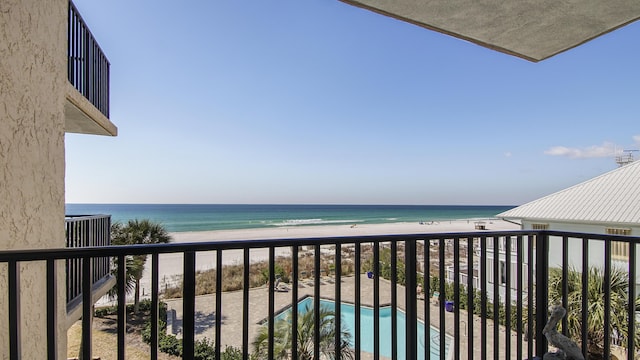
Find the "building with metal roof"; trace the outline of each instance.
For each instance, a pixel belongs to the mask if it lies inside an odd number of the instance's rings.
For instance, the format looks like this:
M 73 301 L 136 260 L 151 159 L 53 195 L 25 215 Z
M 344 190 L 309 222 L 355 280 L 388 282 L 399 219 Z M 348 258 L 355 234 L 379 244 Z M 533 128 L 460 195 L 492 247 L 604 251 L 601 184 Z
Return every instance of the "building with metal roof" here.
M 638 236 L 640 232 L 640 161 L 635 161 L 581 183 L 496 215 L 508 221 L 516 221 L 520 223 L 523 230 L 551 230 L 584 233 L 614 235 L 609 242 L 610 250 L 611 266 L 630 271 L 630 243 L 623 240 L 625 236 Z M 605 267 L 605 242 L 588 241 L 586 249 L 582 239 L 578 238 L 563 239 L 556 236 L 549 236 L 549 266 L 563 267 L 562 253 L 567 252 L 568 267 L 578 270 L 585 266 L 583 254 L 586 250 L 586 266 L 601 268 Z M 515 248 L 509 260 L 504 250 L 496 251 L 490 246 L 487 251 L 487 262 L 492 262 L 494 257 L 498 257 L 500 262 L 513 265 L 515 261 Z M 640 292 L 640 264 L 636 263 L 636 277 L 635 282 L 636 293 Z M 504 294 L 507 284 L 501 284 L 500 293 Z M 517 293 L 517 288 L 512 283 L 510 287 L 512 293 Z M 489 289 L 493 289 L 493 284 L 488 284 Z
M 542 229 L 563 230 L 604 234 L 623 235 L 640 235 L 640 161 L 636 161 L 576 185 L 496 215 L 504 219 L 522 221 L 522 229 Z

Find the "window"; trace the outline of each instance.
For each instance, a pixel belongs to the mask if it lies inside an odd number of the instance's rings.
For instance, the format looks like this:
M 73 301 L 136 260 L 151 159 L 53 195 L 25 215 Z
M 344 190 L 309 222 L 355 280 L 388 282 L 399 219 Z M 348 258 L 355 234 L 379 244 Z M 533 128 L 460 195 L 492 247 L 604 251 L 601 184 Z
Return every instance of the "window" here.
M 532 226 L 532 230 L 548 230 L 549 228 L 549 224 L 545 224 L 535 223 L 530 226 Z
M 613 241 L 611 244 L 611 258 L 617 260 L 627 260 L 629 255 L 629 244 L 623 242 L 619 242 Z M 627 228 L 606 228 L 606 233 L 609 235 L 620 235 L 627 236 L 631 235 L 631 229 Z
M 606 228 L 606 234 L 611 235 L 622 235 L 627 236 L 631 235 L 631 229 L 629 228 Z
M 629 248 L 627 243 L 617 242 L 612 242 L 611 245 L 611 257 L 612 259 L 621 260 L 627 260 L 628 258 L 629 252 Z

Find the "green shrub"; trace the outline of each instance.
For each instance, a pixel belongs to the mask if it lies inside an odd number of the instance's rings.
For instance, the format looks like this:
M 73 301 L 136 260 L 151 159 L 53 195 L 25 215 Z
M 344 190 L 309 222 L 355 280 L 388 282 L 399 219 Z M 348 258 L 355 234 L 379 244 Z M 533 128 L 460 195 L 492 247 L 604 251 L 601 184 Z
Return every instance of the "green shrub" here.
M 194 344 L 194 360 L 215 360 L 215 350 L 214 343 L 204 338 L 205 339 L 196 340 Z
M 288 283 L 289 281 L 289 274 L 286 273 L 281 263 L 276 262 L 275 261 L 274 266 L 275 278 L 280 277 L 283 282 Z M 261 273 L 264 283 L 268 282 L 269 278 L 269 271 L 268 266 L 267 268 L 263 269 Z
M 182 357 L 183 350 L 182 345 L 182 340 L 178 339 L 173 335 L 167 335 L 160 331 L 158 343 L 159 351 L 172 355 Z

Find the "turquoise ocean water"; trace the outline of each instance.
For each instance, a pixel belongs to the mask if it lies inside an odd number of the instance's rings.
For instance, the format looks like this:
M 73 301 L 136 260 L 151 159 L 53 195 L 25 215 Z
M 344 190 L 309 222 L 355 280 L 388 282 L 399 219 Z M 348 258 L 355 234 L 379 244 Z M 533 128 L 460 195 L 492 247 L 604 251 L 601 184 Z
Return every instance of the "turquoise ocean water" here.
M 66 204 L 66 215 L 82 215 L 103 214 L 112 215 L 112 221 L 126 221 L 132 219 L 149 219 L 161 223 L 171 232 L 202 231 L 293 226 L 352 224 L 372 224 L 402 222 L 421 222 L 467 219 L 482 219 L 493 218 L 497 214 L 512 208 L 513 206 L 412 205 L 252 205 L 194 204 Z

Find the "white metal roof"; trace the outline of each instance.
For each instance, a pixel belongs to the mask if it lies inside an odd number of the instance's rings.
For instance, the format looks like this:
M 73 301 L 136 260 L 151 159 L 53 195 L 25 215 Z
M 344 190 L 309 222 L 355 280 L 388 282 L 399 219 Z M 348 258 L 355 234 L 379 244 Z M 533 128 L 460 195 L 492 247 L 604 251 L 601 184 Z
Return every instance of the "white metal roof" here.
M 640 161 L 634 162 L 579 184 L 525 204 L 497 215 L 499 218 L 555 221 L 568 221 L 594 223 L 640 224 Z

